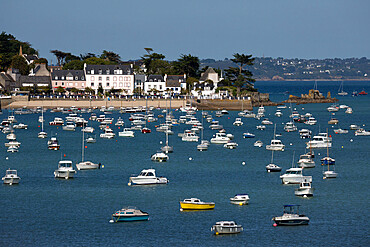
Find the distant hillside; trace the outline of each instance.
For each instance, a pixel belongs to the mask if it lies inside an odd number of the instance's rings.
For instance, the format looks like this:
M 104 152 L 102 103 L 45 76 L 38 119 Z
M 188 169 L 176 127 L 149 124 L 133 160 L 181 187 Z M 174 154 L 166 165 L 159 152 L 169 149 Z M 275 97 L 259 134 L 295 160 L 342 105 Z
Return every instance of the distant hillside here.
M 295 59 L 273 58 L 268 57 L 264 58 L 257 57 L 253 66 L 248 68 L 253 74 L 255 79 L 260 80 L 309 80 L 324 79 L 331 80 L 329 79 L 346 80 L 370 80 L 370 60 L 365 57 L 361 58 L 355 58 L 341 59 L 337 58 L 333 59 Z M 200 61 L 201 63 L 201 68 L 207 66 L 224 70 L 231 66 L 235 67 L 235 64 L 231 61 L 227 59 L 224 60 L 204 59 Z

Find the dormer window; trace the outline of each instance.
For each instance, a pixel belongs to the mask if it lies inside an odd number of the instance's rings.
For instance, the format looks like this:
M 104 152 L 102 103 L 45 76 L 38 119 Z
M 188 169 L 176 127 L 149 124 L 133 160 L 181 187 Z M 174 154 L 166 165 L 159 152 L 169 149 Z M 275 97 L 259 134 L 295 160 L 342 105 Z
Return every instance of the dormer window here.
M 110 70 L 108 68 L 106 71 L 106 74 L 110 75 L 108 74 L 110 74 Z
M 58 80 L 58 76 L 55 76 L 55 80 Z
M 99 70 L 99 74 L 102 74 L 102 70 L 100 68 Z
M 75 80 L 78 80 L 78 76 L 75 76 Z
M 64 76 L 62 76 L 61 79 L 64 80 Z
M 94 74 L 94 70 L 91 70 L 91 74 Z
M 115 75 L 119 73 L 118 72 L 117 70 L 114 70 L 114 73 Z

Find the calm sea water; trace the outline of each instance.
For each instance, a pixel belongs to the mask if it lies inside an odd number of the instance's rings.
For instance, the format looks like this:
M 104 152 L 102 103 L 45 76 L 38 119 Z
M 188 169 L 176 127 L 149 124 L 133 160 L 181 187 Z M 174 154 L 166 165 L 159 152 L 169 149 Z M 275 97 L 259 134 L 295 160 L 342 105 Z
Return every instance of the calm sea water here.
M 104 169 L 89 171 L 78 171 L 73 180 L 56 180 L 53 175 L 61 156 L 73 160 L 74 164 L 80 161 L 82 133 L 79 128 L 74 132 L 63 131 L 55 126 L 44 126 L 49 135 L 56 133 L 61 145 L 61 151 L 48 151 L 46 140 L 38 139 L 37 134 L 40 130 L 37 115 L 15 115 L 18 121 L 29 125 L 29 130 L 16 130 L 17 140 L 22 143 L 19 153 L 9 154 L 4 146 L 0 147 L 1 173 L 10 167 L 18 170 L 21 181 L 17 186 L 0 185 L 0 246 L 227 246 L 245 246 L 249 245 L 266 246 L 369 246 L 369 180 L 370 136 L 354 137 L 354 131 L 343 135 L 335 135 L 327 122 L 331 118 L 326 109 L 329 104 L 292 105 L 301 113 L 310 112 L 315 116 L 319 124 L 311 127 L 299 123 L 298 128 L 310 128 L 315 133 L 328 130 L 333 136 L 333 147 L 329 154 L 337 160 L 336 170 L 339 174 L 338 178 L 331 180 L 323 180 L 319 160 L 326 155 L 326 150 L 316 150 L 316 168 L 304 170 L 304 174 L 313 176 L 314 197 L 309 199 L 296 197 L 293 190 L 298 186 L 282 185 L 278 173 L 266 173 L 265 166 L 271 161 L 271 152 L 263 148 L 252 147 L 257 138 L 268 144 L 273 136 L 273 126 L 268 126 L 265 131 L 256 130 L 255 126 L 261 123 L 257 120 L 244 118 L 242 127 L 232 126 L 238 112 L 231 112 L 219 119 L 228 133 L 233 133 L 239 146 L 236 150 L 229 150 L 213 143 L 206 152 L 197 152 L 195 143 L 185 143 L 176 135 L 188 127 L 184 124 L 174 128 L 175 134 L 168 139 L 174 150 L 166 164 L 151 163 L 150 156 L 160 148 L 165 141 L 165 134 L 154 131 L 150 134 L 136 133 L 136 138 L 128 139 L 117 137 L 111 141 L 98 138 L 96 144 L 87 144 L 85 158 L 94 162 L 102 162 Z M 277 125 L 277 133 L 282 133 L 281 139 L 286 146 L 286 151 L 274 153 L 274 163 L 283 167 L 283 171 L 291 167 L 294 153 L 294 164 L 298 161 L 299 155 L 305 152 L 305 140 L 300 139 L 298 133 L 287 133 L 283 131 L 283 122 L 289 121 L 290 109 L 283 109 L 283 118 L 274 117 L 276 107 L 267 107 L 266 116 Z M 339 121 L 339 127 L 348 129 L 350 124 L 364 125 L 370 131 L 370 95 L 354 97 L 349 96 L 339 97 L 341 103 L 353 107 L 354 114 L 349 115 L 342 110 L 335 114 Z M 286 99 L 285 91 L 298 95 L 313 87 L 313 82 L 257 82 L 256 86 L 263 92 L 268 92 L 273 102 Z M 282 204 L 300 204 L 303 213 L 310 217 L 310 225 L 295 227 L 273 227 L 271 217 L 282 215 Z M 113 212 L 127 205 L 135 206 L 150 214 L 150 221 L 143 222 L 112 224 L 108 223 Z M 151 167 L 156 169 L 157 175 L 167 177 L 170 181 L 169 185 L 131 187 L 127 185 L 129 176 Z M 179 200 L 196 196 L 205 201 L 214 201 L 217 205 L 213 211 L 179 212 Z M 209 229 L 215 222 L 221 220 L 233 220 L 244 226 L 244 232 L 231 236 L 214 236 Z M 370 93 L 370 82 L 346 82 L 343 89 L 348 92 L 365 90 Z M 241 206 L 231 205 L 228 200 L 237 193 L 249 193 L 250 205 Z M 336 95 L 340 82 L 318 82 L 318 89 L 325 94 L 330 91 Z M 209 140 L 215 132 L 208 128 L 209 124 L 205 122 L 204 137 Z M 66 117 L 62 113 L 48 113 L 44 115 L 47 123 L 57 116 Z M 248 131 L 255 133 L 255 139 L 242 139 L 242 133 Z M 111 115 L 116 119 L 121 115 L 127 124 L 129 114 L 122 115 L 117 112 Z M 0 134 L 1 143 L 6 143 L 5 135 Z M 159 122 L 148 125 L 153 131 Z M 98 128 L 98 123 L 92 122 L 93 127 Z M 119 128 L 112 126 L 117 134 Z M 176 118 L 181 114 L 174 111 Z M 5 110 L 3 117 L 9 116 Z M 83 114 L 86 119 L 91 115 Z

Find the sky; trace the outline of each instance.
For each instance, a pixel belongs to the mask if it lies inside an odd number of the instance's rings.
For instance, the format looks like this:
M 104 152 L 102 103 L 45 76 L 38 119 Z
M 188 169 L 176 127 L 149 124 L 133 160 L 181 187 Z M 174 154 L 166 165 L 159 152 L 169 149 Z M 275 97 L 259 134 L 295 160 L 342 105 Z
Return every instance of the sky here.
M 159 53 L 164 54 L 167 60 L 176 60 L 183 54 L 190 54 L 201 59 L 210 58 L 221 60 L 232 57 L 235 53 L 251 54 L 255 57 L 314 58 L 333 58 L 370 57 L 370 0 L 181 0 L 65 0 L 61 1 L 45 0 L 0 0 L 1 11 L 0 20 L 0 32 L 4 31 L 13 35 L 19 40 L 29 42 L 39 53 L 39 57 L 44 57 L 54 64 L 57 60 L 49 51 L 55 49 L 78 55 L 90 52 L 100 55 L 103 50 L 112 51 L 120 55 L 122 60 L 131 60 L 138 59 L 146 53 L 144 48 L 148 47 Z

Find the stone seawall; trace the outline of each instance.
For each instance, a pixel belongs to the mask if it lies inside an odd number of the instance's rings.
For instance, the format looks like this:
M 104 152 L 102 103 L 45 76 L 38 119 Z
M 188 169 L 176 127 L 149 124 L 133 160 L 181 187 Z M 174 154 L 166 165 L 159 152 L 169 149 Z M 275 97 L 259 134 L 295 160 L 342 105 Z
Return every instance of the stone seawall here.
M 194 103 L 194 100 L 192 104 L 198 108 L 198 110 L 223 110 L 221 109 L 232 110 L 241 111 L 242 109 L 247 110 L 253 110 L 252 103 L 250 100 L 229 100 L 227 99 L 223 100 L 219 100 L 213 99 L 215 100 L 196 100 Z

